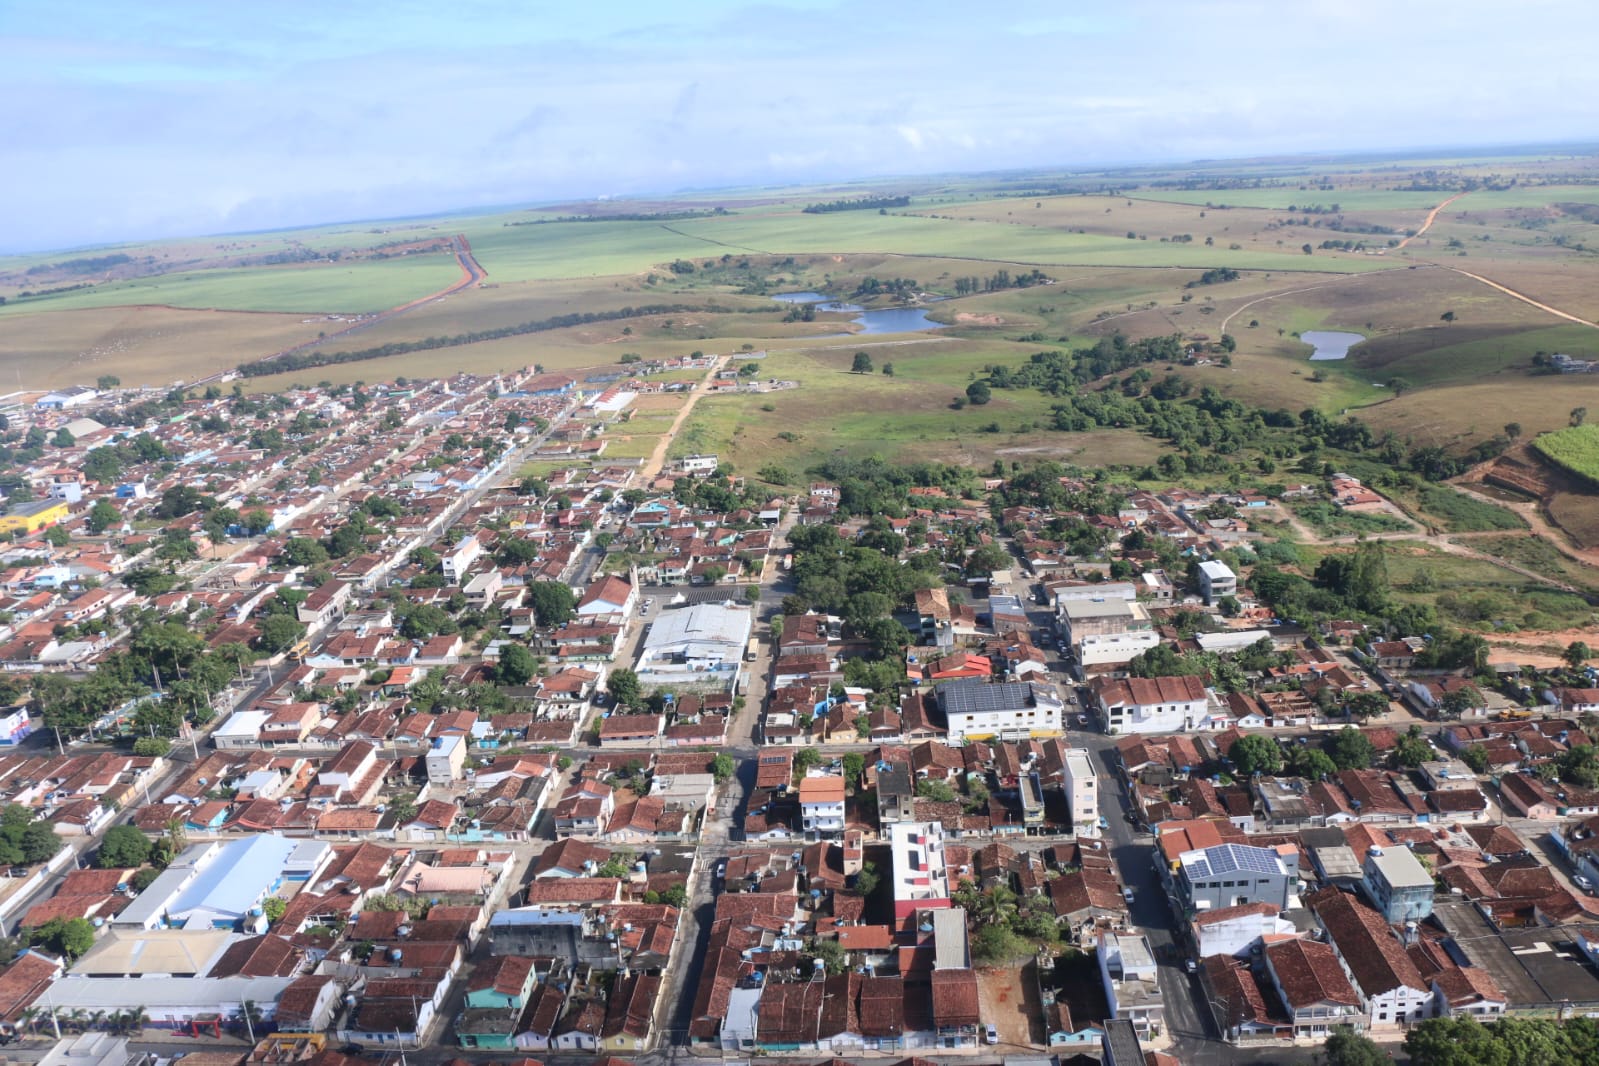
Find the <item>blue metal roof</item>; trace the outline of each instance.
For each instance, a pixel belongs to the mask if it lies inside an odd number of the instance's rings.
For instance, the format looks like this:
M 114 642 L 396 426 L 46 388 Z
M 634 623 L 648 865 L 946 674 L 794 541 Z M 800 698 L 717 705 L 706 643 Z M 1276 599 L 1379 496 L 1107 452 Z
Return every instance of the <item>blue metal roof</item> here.
M 297 845 L 282 836 L 263 833 L 227 844 L 219 856 L 204 869 L 169 908 L 169 914 L 182 921 L 192 911 L 203 908 L 225 914 L 244 915 L 282 876 L 286 862 Z

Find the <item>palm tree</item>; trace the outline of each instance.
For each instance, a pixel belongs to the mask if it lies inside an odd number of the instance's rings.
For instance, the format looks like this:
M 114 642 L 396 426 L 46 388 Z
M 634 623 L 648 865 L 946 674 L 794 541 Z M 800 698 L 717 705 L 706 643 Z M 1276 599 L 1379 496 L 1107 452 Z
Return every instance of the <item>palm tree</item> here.
M 988 924 L 994 925 L 1003 923 L 1017 912 L 1017 896 L 1011 889 L 1003 885 L 997 885 L 979 899 L 979 913 Z
M 139 1005 L 126 1012 L 126 1023 L 130 1032 L 136 1033 L 143 1029 L 150 1019 L 145 1005 Z

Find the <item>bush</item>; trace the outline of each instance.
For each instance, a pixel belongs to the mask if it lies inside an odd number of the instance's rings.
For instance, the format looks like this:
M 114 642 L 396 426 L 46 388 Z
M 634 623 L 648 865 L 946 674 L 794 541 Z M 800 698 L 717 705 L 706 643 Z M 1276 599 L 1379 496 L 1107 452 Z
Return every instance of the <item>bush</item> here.
M 152 846 L 150 840 L 136 828 L 126 825 L 118 825 L 108 830 L 103 839 L 96 860 L 98 866 L 103 869 L 140 867 L 148 861 Z

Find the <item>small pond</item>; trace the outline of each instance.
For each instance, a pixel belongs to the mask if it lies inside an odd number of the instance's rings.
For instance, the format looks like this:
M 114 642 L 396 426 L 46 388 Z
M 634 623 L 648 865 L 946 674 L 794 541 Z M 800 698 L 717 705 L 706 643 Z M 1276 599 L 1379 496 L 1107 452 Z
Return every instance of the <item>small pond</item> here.
M 1331 331 L 1306 331 L 1299 335 L 1301 340 L 1312 345 L 1314 349 L 1309 361 L 1344 360 L 1352 347 L 1366 339 L 1363 335 L 1349 332 Z
M 813 304 L 818 312 L 851 314 L 852 322 L 862 327 L 852 335 L 901 333 L 940 329 L 944 326 L 928 318 L 925 309 L 918 307 L 894 308 L 867 310 L 860 305 L 832 300 L 822 294 L 811 292 L 773 294 L 770 298 L 778 302 L 796 304 Z

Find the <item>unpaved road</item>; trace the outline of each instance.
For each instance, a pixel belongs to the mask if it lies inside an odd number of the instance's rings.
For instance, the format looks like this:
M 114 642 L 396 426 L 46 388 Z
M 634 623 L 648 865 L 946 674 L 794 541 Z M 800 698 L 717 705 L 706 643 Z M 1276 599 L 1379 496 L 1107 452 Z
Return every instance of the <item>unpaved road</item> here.
M 724 368 L 730 359 L 730 354 L 718 358 L 701 382 L 691 391 L 668 431 L 663 434 L 648 460 L 638 471 L 638 481 L 647 482 L 657 476 L 665 463 L 667 452 L 682 426 L 700 398 L 706 394 L 718 371 Z
M 1522 293 L 1484 277 L 1458 268 L 1445 267 L 1456 273 L 1479 282 L 1524 303 L 1558 317 L 1587 327 L 1599 329 L 1599 325 L 1594 322 L 1563 311 L 1534 299 Z
M 1440 212 L 1450 204 L 1468 194 L 1463 192 L 1448 198 L 1439 204 L 1430 211 L 1420 228 L 1412 235 L 1405 238 L 1395 247 L 1395 251 L 1405 248 L 1410 242 L 1422 236 L 1431 228 Z

